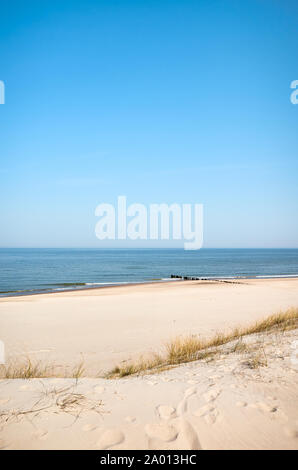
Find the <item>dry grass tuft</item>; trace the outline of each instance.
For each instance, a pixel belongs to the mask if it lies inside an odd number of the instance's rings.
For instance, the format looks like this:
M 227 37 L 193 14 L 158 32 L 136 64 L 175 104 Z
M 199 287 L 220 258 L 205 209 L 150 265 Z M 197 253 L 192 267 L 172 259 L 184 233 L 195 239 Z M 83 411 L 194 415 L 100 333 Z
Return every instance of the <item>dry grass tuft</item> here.
M 249 345 L 244 342 L 243 341 L 242 336 L 238 341 L 234 343 L 228 352 L 229 353 L 235 353 L 239 354 L 248 352 L 250 349 Z
M 178 337 L 165 344 L 165 350 L 163 354 L 155 354 L 146 358 L 142 357 L 135 362 L 125 362 L 115 368 L 106 374 L 106 378 L 120 378 L 132 375 L 159 372 L 173 367 L 179 364 L 199 360 L 211 360 L 215 358 L 218 353 L 218 348 L 233 341 L 238 341 L 231 348 L 229 352 L 243 352 L 248 349 L 247 345 L 242 343 L 242 338 L 249 335 L 267 332 L 283 332 L 292 329 L 298 328 L 298 308 L 292 308 L 285 312 L 272 315 L 261 321 L 256 322 L 250 326 L 242 328 L 235 328 L 231 333 L 218 333 L 210 339 L 202 339 L 196 336 L 190 335 L 186 337 Z M 9 379 L 15 379 L 46 378 L 53 377 L 74 378 L 77 380 L 84 375 L 85 370 L 83 361 L 78 364 L 72 371 L 68 368 L 62 373 L 60 368 L 54 365 L 44 365 L 41 361 L 37 362 L 33 362 L 27 358 L 20 362 L 15 362 L 8 365 L 0 365 L 0 378 Z
M 73 369 L 72 376 L 72 377 L 76 379 L 77 380 L 81 377 L 82 377 L 85 371 L 84 365 L 84 361 L 82 361 Z
M 212 359 L 218 353 L 217 348 L 233 341 L 238 340 L 230 352 L 244 351 L 248 346 L 241 344 L 242 338 L 249 335 L 267 332 L 280 331 L 284 332 L 298 327 L 298 308 L 292 308 L 285 312 L 272 315 L 265 319 L 257 322 L 250 326 L 242 328 L 236 328 L 230 333 L 218 333 L 213 337 L 209 339 L 201 339 L 195 336 L 190 335 L 184 338 L 178 337 L 165 344 L 165 355 L 156 355 L 151 359 L 145 361 L 141 359 L 133 363 L 129 362 L 116 367 L 105 376 L 108 378 L 119 378 L 132 375 L 157 372 L 163 369 L 183 363 L 205 359 Z M 264 360 L 260 361 L 251 359 L 251 366 L 266 365 Z
M 268 365 L 267 359 L 265 353 L 257 352 L 259 353 L 252 354 L 243 364 L 247 367 L 251 369 L 258 369 L 261 367 L 267 367 Z
M 83 361 L 76 365 L 73 369 L 60 367 L 54 364 L 45 364 L 41 361 L 33 361 L 27 357 L 20 360 L 15 360 L 7 364 L 9 365 L 3 364 L 0 365 L 0 379 L 22 379 L 45 378 L 55 377 L 68 378 L 73 378 L 77 380 L 83 375 L 85 370 Z
M 51 409 L 55 413 L 63 412 L 72 415 L 76 420 L 80 417 L 82 413 L 91 412 L 95 412 L 99 414 L 103 414 L 103 405 L 102 401 L 88 399 L 85 395 L 75 392 L 76 386 L 77 384 L 72 385 L 62 388 L 47 388 L 41 381 L 42 388 L 39 399 L 38 399 L 31 408 L 25 409 L 18 409 L 8 410 L 0 412 L 0 422 L 7 423 L 7 422 L 16 420 L 17 422 L 24 417 L 30 415 L 35 417 L 44 412 L 46 412 Z
M 19 363 L 15 361 L 6 366 L 7 365 L 0 365 L 0 378 L 10 379 L 14 379 L 18 378 L 22 379 L 39 378 L 44 378 L 53 376 L 53 372 L 54 366 L 44 365 L 39 361 L 34 363 L 28 358 L 24 362 L 24 360 Z
M 117 366 L 109 372 L 106 376 L 106 378 L 117 377 L 121 378 L 126 376 L 133 375 L 137 374 L 144 370 L 149 371 L 166 365 L 163 363 L 163 359 L 159 354 L 154 354 L 151 358 L 147 359 L 142 357 L 139 359 L 137 363 L 130 363 L 126 362 L 120 366 Z

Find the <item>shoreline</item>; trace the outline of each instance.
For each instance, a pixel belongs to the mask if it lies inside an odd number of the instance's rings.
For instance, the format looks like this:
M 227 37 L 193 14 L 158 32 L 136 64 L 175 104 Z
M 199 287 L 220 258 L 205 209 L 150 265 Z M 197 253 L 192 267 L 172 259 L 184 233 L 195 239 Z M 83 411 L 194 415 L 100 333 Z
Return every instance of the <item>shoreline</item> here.
M 149 280 L 130 282 L 131 281 L 124 282 L 117 281 L 109 283 L 108 282 L 96 283 L 88 283 L 75 287 L 75 282 L 73 287 L 57 288 L 46 290 L 38 289 L 34 290 L 14 291 L 0 293 L 0 300 L 3 298 L 19 297 L 35 295 L 55 294 L 71 292 L 77 292 L 89 290 L 109 288 L 124 287 L 143 285 L 147 285 L 163 283 L 200 281 L 213 282 L 228 282 L 232 283 L 248 280 L 267 280 L 298 279 L 298 274 L 289 274 L 285 275 L 279 274 L 281 275 L 266 275 L 244 276 L 224 276 L 222 277 L 218 276 L 196 277 L 192 276 L 167 278 L 163 279 Z M 90 285 L 95 284 L 97 285 Z

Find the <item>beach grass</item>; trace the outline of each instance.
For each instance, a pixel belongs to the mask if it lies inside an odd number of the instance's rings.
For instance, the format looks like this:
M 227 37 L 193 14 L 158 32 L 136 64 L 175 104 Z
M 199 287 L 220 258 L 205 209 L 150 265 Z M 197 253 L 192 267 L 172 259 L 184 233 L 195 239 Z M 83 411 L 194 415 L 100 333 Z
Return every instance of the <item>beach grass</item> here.
M 22 379 L 45 378 L 55 377 L 62 378 L 73 378 L 77 381 L 85 373 L 84 362 L 82 361 L 72 368 L 64 367 L 59 367 L 55 364 L 45 364 L 41 361 L 35 361 L 27 357 L 18 360 L 14 360 L 7 365 L 0 365 L 0 379 Z
M 218 353 L 218 348 L 231 342 L 235 342 L 229 350 L 229 353 L 238 353 L 245 352 L 248 347 L 242 342 L 242 338 L 251 335 L 262 333 L 283 332 L 289 330 L 298 328 L 298 308 L 291 308 L 285 312 L 281 312 L 270 316 L 249 326 L 236 328 L 228 333 L 219 332 L 210 338 L 205 339 L 195 335 L 181 336 L 175 338 L 165 343 L 163 352 L 159 354 L 155 353 L 151 354 L 146 357 L 141 357 L 133 361 L 125 361 L 105 374 L 105 378 L 112 379 L 125 377 L 134 375 L 155 373 L 167 370 L 180 364 L 201 360 L 213 360 Z M 5 379 L 23 379 L 56 377 L 67 378 L 73 378 L 77 380 L 81 377 L 86 376 L 85 366 L 83 360 L 73 368 L 67 367 L 58 367 L 53 364 L 45 364 L 41 361 L 33 361 L 28 357 L 21 360 L 12 362 L 6 365 L 0 365 L 0 378 Z M 253 368 L 266 365 L 266 358 L 254 355 L 248 359 L 248 367 Z
M 51 377 L 54 371 L 52 366 L 44 365 L 41 361 L 33 362 L 30 358 L 26 358 L 19 361 L 14 361 L 8 365 L 0 365 L 0 377 L 7 379 L 22 379 L 41 378 Z
M 119 378 L 133 375 L 157 372 L 161 369 L 170 368 L 180 364 L 214 357 L 218 353 L 217 348 L 233 341 L 238 340 L 231 350 L 231 352 L 236 352 L 247 347 L 239 341 L 244 337 L 255 334 L 278 331 L 281 332 L 298 328 L 298 308 L 291 308 L 285 312 L 281 312 L 270 316 L 247 327 L 239 327 L 234 329 L 229 333 L 219 333 L 208 339 L 202 339 L 193 335 L 189 335 L 185 337 L 177 337 L 165 344 L 165 349 L 164 354 L 156 354 L 148 359 L 141 358 L 133 362 L 131 361 L 117 366 L 106 375 L 107 378 Z M 250 360 L 250 367 L 255 368 L 261 365 L 266 365 L 266 360 L 255 357 Z

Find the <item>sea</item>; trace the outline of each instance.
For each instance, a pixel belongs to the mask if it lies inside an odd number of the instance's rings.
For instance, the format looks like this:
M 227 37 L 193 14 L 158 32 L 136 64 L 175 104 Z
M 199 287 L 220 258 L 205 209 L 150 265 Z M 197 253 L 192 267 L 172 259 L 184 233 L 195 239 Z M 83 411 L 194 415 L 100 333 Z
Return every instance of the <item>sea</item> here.
M 59 249 L 0 248 L 0 296 L 25 295 L 37 293 L 84 289 L 112 285 L 151 282 L 160 282 L 171 279 L 171 276 L 182 276 L 210 279 L 273 278 L 278 277 L 298 277 L 298 249 L 203 249 L 195 251 L 186 251 L 181 249 Z

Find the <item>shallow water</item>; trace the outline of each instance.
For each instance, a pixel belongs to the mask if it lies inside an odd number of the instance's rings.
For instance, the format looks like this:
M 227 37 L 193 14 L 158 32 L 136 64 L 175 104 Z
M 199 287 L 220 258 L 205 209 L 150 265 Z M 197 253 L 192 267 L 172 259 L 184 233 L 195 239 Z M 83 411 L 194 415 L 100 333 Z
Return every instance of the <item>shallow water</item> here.
M 72 249 L 0 249 L 0 295 L 7 295 L 58 290 L 78 289 L 109 284 L 144 282 L 169 278 L 171 274 L 207 278 L 261 277 L 285 277 L 298 276 L 298 249 L 204 249 L 196 251 L 185 251 L 181 249 Z

